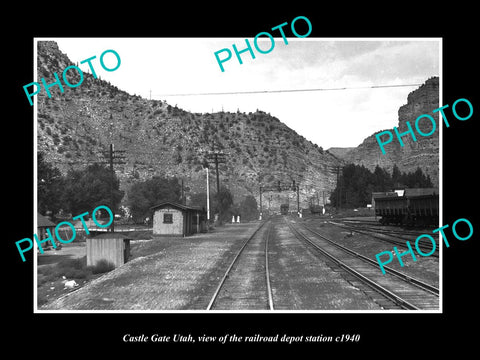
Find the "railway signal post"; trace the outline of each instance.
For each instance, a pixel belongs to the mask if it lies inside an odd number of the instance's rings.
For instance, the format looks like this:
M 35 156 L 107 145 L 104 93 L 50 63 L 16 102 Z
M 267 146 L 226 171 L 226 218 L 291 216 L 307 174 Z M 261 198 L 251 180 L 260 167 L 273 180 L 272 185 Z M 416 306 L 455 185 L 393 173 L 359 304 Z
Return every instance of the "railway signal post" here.
M 286 185 L 281 183 L 281 181 L 278 181 L 276 186 L 268 186 L 266 187 L 260 186 L 260 216 L 259 220 L 262 220 L 263 209 L 262 196 L 264 192 L 275 191 L 281 192 L 284 191 L 296 191 L 297 195 L 297 213 L 300 218 L 301 216 L 299 198 L 299 187 L 296 183 L 294 179 L 291 185 Z

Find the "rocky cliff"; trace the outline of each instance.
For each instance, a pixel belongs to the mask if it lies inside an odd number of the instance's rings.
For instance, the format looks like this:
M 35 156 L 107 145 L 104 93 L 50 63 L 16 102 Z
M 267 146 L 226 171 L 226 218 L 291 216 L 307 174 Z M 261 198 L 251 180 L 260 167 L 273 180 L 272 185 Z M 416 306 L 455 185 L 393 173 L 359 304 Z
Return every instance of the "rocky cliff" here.
M 64 85 L 64 93 L 60 93 L 58 86 L 51 89 L 53 97 L 48 99 L 43 90 L 38 96 L 38 150 L 44 152 L 46 160 L 65 173 L 70 169 L 77 169 L 96 162 L 107 163 L 109 145 L 114 143 L 114 149 L 121 159 L 116 160 L 114 168 L 121 181 L 121 189 L 127 191 L 133 183 L 158 175 L 183 179 L 187 191 L 186 196 L 205 191 L 206 181 L 204 165 L 207 152 L 213 148 L 226 153 L 226 162 L 220 165 L 220 181 L 232 191 L 236 201 L 241 201 L 243 196 L 254 195 L 259 202 L 259 187 L 273 185 L 280 181 L 286 184 L 295 180 L 300 186 L 301 207 L 307 207 L 309 198 L 317 194 L 330 193 L 336 185 L 336 168 L 340 162 L 337 158 L 298 134 L 276 118 L 259 110 L 254 113 L 235 112 L 197 113 L 188 112 L 160 100 L 148 100 L 125 92 L 112 85 L 85 72 L 83 83 L 74 89 Z M 66 67 L 74 64 L 59 49 L 56 43 L 51 41 L 38 41 L 38 82 L 43 76 L 49 84 L 54 81 L 53 73 L 61 74 Z M 272 209 L 281 203 L 296 200 L 296 193 L 265 194 Z M 77 74 L 73 71 L 69 82 L 76 84 L 80 80 L 73 77 Z M 215 189 L 215 178 L 212 173 L 211 190 Z
M 375 136 L 379 131 L 365 139 L 358 147 L 348 151 L 342 158 L 347 162 L 362 165 L 373 171 L 377 165 L 391 171 L 395 163 L 402 172 L 414 172 L 419 166 L 424 173 L 429 175 L 434 185 L 438 188 L 439 180 L 439 113 L 432 114 L 432 110 L 439 108 L 439 77 L 432 77 L 421 86 L 408 95 L 406 104 L 400 107 L 398 111 L 398 132 L 402 133 L 408 130 L 406 123 L 408 121 L 414 130 L 417 141 L 413 141 L 410 135 L 403 136 L 404 147 L 401 147 L 395 136 L 393 129 L 389 129 L 394 135 L 393 141 L 385 147 L 386 155 L 382 153 Z M 418 135 L 415 129 L 415 121 L 421 114 L 429 114 L 436 120 L 437 130 L 430 136 L 425 137 Z M 432 124 L 427 118 L 419 121 L 419 129 L 424 133 L 429 133 L 432 129 Z

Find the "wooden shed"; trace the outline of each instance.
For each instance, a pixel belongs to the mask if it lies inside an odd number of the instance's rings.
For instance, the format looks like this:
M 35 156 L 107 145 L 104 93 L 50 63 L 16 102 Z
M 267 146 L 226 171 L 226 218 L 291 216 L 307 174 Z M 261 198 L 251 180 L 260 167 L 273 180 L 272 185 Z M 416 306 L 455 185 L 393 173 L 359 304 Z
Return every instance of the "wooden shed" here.
M 165 202 L 150 208 L 154 211 L 153 220 L 153 234 L 171 236 L 187 236 L 201 232 L 206 231 L 206 212 L 202 209 L 181 204 L 169 202 Z
M 130 255 L 130 239 L 126 236 L 122 234 L 113 232 L 105 233 L 92 238 L 87 238 L 86 242 L 87 262 L 87 266 L 95 266 L 99 260 L 105 260 L 113 264 L 117 267 L 122 265 L 127 262 Z

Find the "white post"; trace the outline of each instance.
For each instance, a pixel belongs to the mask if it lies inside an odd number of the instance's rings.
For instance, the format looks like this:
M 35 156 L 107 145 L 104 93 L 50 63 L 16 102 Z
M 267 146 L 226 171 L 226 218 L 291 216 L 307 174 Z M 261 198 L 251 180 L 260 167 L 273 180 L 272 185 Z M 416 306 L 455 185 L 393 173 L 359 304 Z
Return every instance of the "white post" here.
M 209 169 L 207 166 L 206 170 L 207 178 L 207 226 L 208 226 L 210 218 L 210 212 L 209 205 L 210 207 L 209 200 Z

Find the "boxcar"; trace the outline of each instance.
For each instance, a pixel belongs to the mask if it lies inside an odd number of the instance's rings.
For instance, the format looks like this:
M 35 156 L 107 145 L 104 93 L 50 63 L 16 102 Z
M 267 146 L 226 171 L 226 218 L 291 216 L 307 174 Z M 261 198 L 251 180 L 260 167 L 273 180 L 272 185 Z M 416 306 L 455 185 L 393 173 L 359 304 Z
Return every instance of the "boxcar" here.
M 282 215 L 288 215 L 289 211 L 289 204 L 281 204 L 280 209 Z

